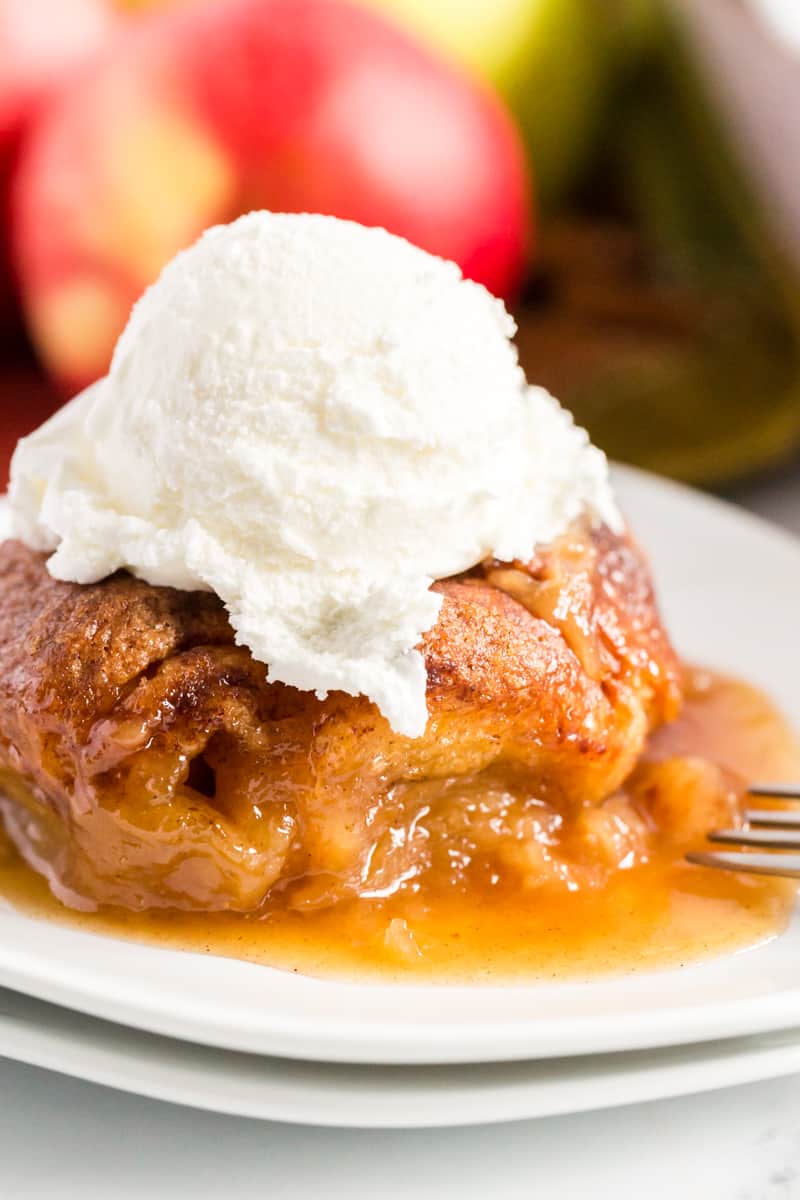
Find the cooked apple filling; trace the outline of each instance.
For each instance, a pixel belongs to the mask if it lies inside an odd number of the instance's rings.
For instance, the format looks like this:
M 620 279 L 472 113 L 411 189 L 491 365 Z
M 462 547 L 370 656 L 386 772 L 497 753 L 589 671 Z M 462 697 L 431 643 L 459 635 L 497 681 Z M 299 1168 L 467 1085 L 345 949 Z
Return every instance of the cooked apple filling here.
M 645 860 L 663 822 L 656 820 L 646 766 L 623 797 L 618 790 L 634 769 L 650 729 L 677 713 L 680 689 L 676 659 L 657 616 L 647 569 L 633 544 L 605 529 L 576 528 L 529 563 L 487 563 L 469 574 L 434 585 L 445 596 L 439 621 L 424 639 L 430 719 L 423 738 L 397 736 L 369 701 L 337 693 L 324 700 L 266 680 L 265 668 L 235 644 L 223 609 L 215 597 L 151 587 L 124 574 L 86 588 L 51 579 L 41 558 L 16 542 L 0 548 L 0 765 L 4 822 L 18 847 L 67 905 L 250 911 L 269 905 L 308 907 L 360 896 L 387 896 L 401 888 L 455 889 L 486 879 L 525 887 L 596 888 L 611 871 Z

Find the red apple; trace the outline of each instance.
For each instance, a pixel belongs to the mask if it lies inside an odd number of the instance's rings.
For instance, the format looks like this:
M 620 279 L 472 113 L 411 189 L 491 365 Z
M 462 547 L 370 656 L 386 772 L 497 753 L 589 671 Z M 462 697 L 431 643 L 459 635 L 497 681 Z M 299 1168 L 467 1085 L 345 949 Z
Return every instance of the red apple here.
M 2 57 L 2 71 L 0 75 L 0 146 L 15 135 L 44 95 L 57 83 L 60 75 L 105 41 L 116 22 L 109 0 L 0 0 L 0 53 Z
M 108 0 L 0 0 L 0 338 L 12 319 L 14 306 L 10 266 L 7 260 L 6 232 L 7 228 L 8 183 L 20 138 L 46 96 L 67 72 L 106 40 L 117 21 Z
M 529 197 L 523 152 L 513 124 L 492 94 L 458 69 L 440 60 L 379 16 L 337 0 L 234 0 L 158 13 L 141 21 L 47 110 L 25 148 L 14 188 L 14 237 L 17 266 L 32 334 L 45 361 L 61 379 L 76 388 L 104 372 L 131 304 L 177 250 L 193 241 L 205 227 L 253 208 L 319 211 L 389 228 L 433 252 L 457 260 L 468 274 L 504 297 L 512 293 L 520 280 L 529 234 Z

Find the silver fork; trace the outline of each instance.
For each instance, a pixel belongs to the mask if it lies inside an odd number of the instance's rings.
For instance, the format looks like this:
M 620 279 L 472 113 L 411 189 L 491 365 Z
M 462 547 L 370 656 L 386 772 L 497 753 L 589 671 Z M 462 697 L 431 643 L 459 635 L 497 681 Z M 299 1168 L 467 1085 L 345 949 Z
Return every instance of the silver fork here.
M 780 808 L 747 808 L 743 815 L 747 829 L 713 830 L 708 835 L 708 841 L 716 844 L 735 845 L 770 851 L 766 853 L 713 851 L 686 854 L 686 860 L 693 864 L 722 869 L 750 873 L 800 878 L 800 811 Z M 800 801 L 800 785 L 767 785 L 755 784 L 748 788 L 747 795 L 757 799 L 772 799 L 788 801 Z

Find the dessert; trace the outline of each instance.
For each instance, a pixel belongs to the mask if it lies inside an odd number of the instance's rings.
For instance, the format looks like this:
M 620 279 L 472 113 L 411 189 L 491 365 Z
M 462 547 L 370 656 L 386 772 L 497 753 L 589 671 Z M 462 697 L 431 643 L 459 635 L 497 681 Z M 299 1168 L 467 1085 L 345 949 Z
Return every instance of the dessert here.
M 388 894 L 431 870 L 438 874 L 459 845 L 463 862 L 452 863 L 453 880 L 472 866 L 546 880 L 567 867 L 556 851 L 568 828 L 617 789 L 633 768 L 649 728 L 677 710 L 677 665 L 655 614 L 647 573 L 635 549 L 613 534 L 576 527 L 527 567 L 486 564 L 472 573 L 434 585 L 443 601 L 437 622 L 423 639 L 429 715 L 425 732 L 414 739 L 396 734 L 366 698 L 333 693 L 324 701 L 305 691 L 266 681 L 266 668 L 235 642 L 221 602 L 212 594 L 153 587 L 124 575 L 86 587 L 52 580 L 41 556 L 14 541 L 0 549 L 0 702 L 2 809 L 8 830 L 65 903 L 252 911 L 280 892 L 288 905 L 321 904 L 380 890 Z M 480 830 L 463 794 L 480 795 L 492 809 Z M 559 617 L 557 600 L 573 587 L 573 611 Z M 534 862 L 540 834 L 552 854 Z M 643 853 L 633 828 L 630 846 Z
M 665 754 L 654 731 L 677 718 L 683 692 L 713 692 L 711 685 L 684 675 L 658 614 L 647 564 L 616 510 L 603 457 L 546 394 L 525 384 L 508 337 L 514 328 L 499 303 L 448 265 L 386 234 L 326 218 L 255 214 L 209 234 L 173 263 L 135 309 L 107 377 L 19 446 L 11 476 L 15 538 L 0 546 L 0 813 L 13 844 L 67 907 L 92 911 L 188 913 L 275 927 L 300 921 L 306 938 L 334 928 L 319 914 L 344 913 L 349 932 L 413 963 L 439 920 L 456 940 L 480 910 L 504 923 L 590 898 L 620 895 L 620 878 L 638 880 L 647 902 L 668 899 L 684 851 L 712 825 L 735 821 L 739 783 L 727 766 L 698 758 L 690 737 Z M 758 907 L 775 920 L 775 886 L 724 880 L 716 895 Z

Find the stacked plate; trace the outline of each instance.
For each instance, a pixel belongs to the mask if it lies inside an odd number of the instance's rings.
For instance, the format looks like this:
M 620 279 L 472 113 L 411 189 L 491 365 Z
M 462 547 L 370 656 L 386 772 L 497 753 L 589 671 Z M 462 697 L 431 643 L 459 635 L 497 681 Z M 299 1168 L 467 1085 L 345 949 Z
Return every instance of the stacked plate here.
M 317 980 L 226 959 L 154 949 L 36 921 L 3 909 L 0 922 L 0 1055 L 130 1091 L 222 1112 L 312 1124 L 401 1127 L 464 1124 L 568 1113 L 684 1094 L 800 1071 L 800 919 L 769 944 L 704 965 L 583 983 L 492 988 L 357 985 Z M 741 675 L 766 689 L 800 726 L 800 645 L 796 630 L 800 601 L 800 546 L 789 537 L 710 499 L 628 470 L 618 470 L 616 482 L 622 502 L 653 561 L 667 622 L 686 658 Z

